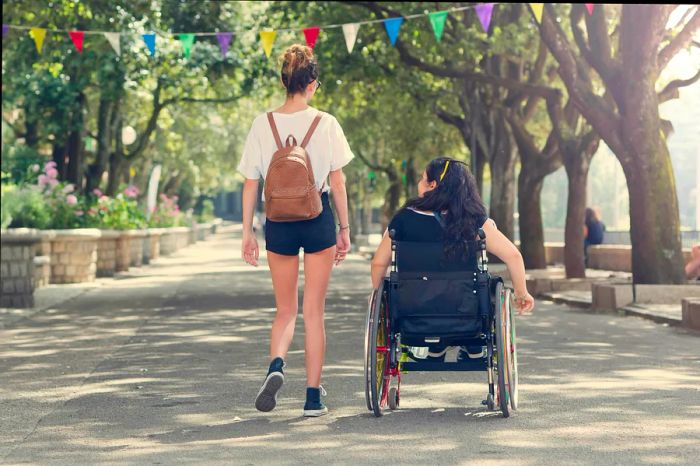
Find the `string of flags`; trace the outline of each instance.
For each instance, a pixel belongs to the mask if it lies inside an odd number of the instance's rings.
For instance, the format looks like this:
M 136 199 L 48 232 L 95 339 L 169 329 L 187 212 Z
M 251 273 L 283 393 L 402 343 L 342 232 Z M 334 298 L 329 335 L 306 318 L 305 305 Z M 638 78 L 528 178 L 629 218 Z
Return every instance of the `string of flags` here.
M 401 27 L 405 21 L 427 16 L 432 27 L 437 42 L 441 42 L 444 27 L 449 14 L 458 11 L 473 9 L 484 31 L 488 33 L 495 3 L 483 3 L 476 5 L 469 5 L 435 12 L 341 24 L 309 27 L 302 29 L 307 45 L 314 49 L 321 31 L 341 27 L 348 52 L 352 54 L 359 32 L 360 26 L 382 22 L 391 45 L 395 46 Z M 126 32 L 62 30 L 3 24 L 2 29 L 3 42 L 11 29 L 28 30 L 28 34 L 34 41 L 37 52 L 41 54 L 47 32 L 68 34 L 79 54 L 83 51 L 85 34 L 105 36 L 117 56 L 121 55 L 121 36 L 136 34 Z M 189 58 L 192 47 L 197 36 L 215 36 L 220 48 L 222 59 L 225 59 L 231 43 L 234 32 L 198 32 L 192 33 L 165 34 L 176 37 L 180 41 L 185 58 Z M 274 30 L 264 30 L 259 32 L 260 41 L 266 57 L 270 57 L 278 32 L 297 30 L 292 28 L 283 28 Z M 157 35 L 152 32 L 141 34 L 144 44 L 153 58 L 156 54 Z M 536 22 L 541 23 L 545 3 L 528 3 Z M 593 14 L 595 4 L 586 3 L 585 6 L 589 15 Z

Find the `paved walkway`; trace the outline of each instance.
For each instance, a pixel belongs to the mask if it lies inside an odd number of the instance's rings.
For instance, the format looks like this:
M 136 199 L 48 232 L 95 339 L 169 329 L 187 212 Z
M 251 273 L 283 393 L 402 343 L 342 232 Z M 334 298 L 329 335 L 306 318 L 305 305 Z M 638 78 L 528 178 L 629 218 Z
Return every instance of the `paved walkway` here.
M 486 392 L 485 373 L 409 374 L 403 378 L 402 409 L 377 420 L 365 410 L 362 371 L 362 341 L 369 266 L 365 260 L 353 256 L 335 272 L 328 300 L 327 321 L 328 350 L 323 381 L 331 414 L 317 419 L 301 418 L 304 388 L 302 321 L 289 356 L 288 378 L 275 411 L 265 415 L 254 410 L 253 399 L 265 372 L 269 325 L 274 313 L 268 270 L 248 268 L 238 258 L 240 240 L 231 230 L 118 280 L 109 281 L 57 306 L 20 316 L 0 315 L 5 321 L 0 330 L 0 464 L 469 464 L 697 464 L 700 447 L 700 337 L 635 317 L 594 314 L 541 301 L 534 316 L 518 319 L 521 402 L 520 412 L 509 420 L 485 411 L 480 403 Z

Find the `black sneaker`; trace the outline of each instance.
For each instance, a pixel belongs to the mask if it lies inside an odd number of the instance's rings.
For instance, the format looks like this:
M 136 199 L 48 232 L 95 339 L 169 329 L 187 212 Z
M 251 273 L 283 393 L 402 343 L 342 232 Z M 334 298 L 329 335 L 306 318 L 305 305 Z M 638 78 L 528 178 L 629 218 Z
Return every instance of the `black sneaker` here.
M 487 350 L 486 346 L 461 346 L 457 356 L 457 362 L 473 359 L 479 359 L 487 357 Z
M 283 359 L 278 357 L 271 362 L 268 374 L 263 384 L 256 397 L 255 406 L 259 411 L 266 412 L 272 411 L 275 407 L 277 394 L 284 382 L 284 378 L 283 369 L 285 365 Z
M 317 417 L 322 416 L 328 413 L 328 409 L 320 400 L 320 395 L 327 396 L 325 389 L 321 386 L 318 388 L 307 387 L 306 404 L 305 402 L 303 413 L 304 417 Z

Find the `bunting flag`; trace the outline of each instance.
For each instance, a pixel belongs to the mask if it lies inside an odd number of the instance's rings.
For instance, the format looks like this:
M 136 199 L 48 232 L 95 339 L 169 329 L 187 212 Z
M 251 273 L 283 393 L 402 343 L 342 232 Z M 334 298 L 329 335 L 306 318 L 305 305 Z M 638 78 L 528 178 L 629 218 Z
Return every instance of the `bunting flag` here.
M 222 57 L 225 59 L 232 37 L 232 33 L 228 32 L 217 32 L 216 36 L 220 46 Z
M 485 32 L 488 33 L 489 28 L 493 10 L 494 6 L 494 3 L 486 3 L 475 6 L 475 12 Z
M 189 58 L 191 49 L 195 39 L 195 35 L 191 33 L 183 33 L 179 35 L 179 39 L 182 45 L 185 58 Z
M 82 53 L 83 49 L 84 32 L 80 31 L 71 31 L 70 30 L 69 35 L 73 42 L 76 48 L 79 53 Z
M 384 20 L 384 25 L 392 46 L 394 46 L 398 37 L 400 27 L 404 20 L 404 17 L 397 17 Z
M 538 23 L 542 23 L 541 22 L 543 11 L 544 4 L 542 3 L 529 3 L 529 4 L 536 19 Z
M 357 37 L 359 31 L 360 25 L 359 23 L 350 23 L 348 24 L 343 24 L 342 27 L 345 40 L 347 48 L 349 54 L 352 53 Z
M 586 3 L 585 5 L 589 15 L 592 15 L 594 8 L 595 5 L 594 4 Z
M 306 40 L 307 45 L 312 49 L 315 47 L 318 36 L 320 32 L 320 27 L 313 27 L 309 28 L 302 29 Z
M 148 34 L 144 34 L 142 35 L 144 42 L 148 48 L 151 56 L 155 56 L 156 50 L 156 36 L 153 32 Z
M 433 29 L 437 42 L 440 42 L 443 32 L 448 13 L 447 11 L 442 11 L 429 14 L 429 19 Z
M 121 52 L 120 45 L 120 35 L 119 33 L 109 32 L 105 32 L 104 35 L 114 50 L 117 55 L 119 56 Z
M 271 53 L 273 44 L 275 40 L 277 32 L 275 31 L 260 31 L 260 37 L 266 57 L 269 58 Z
M 9 30 L 9 25 L 5 24 L 3 24 L 2 27 L 2 34 L 3 40 L 7 34 Z
M 34 27 L 30 29 L 29 34 L 35 41 L 36 49 L 40 55 L 42 50 L 44 40 L 46 35 L 47 29 Z

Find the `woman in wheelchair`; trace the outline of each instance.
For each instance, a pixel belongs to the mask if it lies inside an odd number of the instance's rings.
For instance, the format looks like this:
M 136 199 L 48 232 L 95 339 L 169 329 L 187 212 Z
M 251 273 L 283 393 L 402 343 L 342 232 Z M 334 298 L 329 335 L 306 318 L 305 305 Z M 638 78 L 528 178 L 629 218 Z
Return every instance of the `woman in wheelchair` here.
M 377 289 L 385 278 L 392 259 L 391 240 L 389 232 L 393 230 L 395 241 L 434 243 L 439 240 L 443 243 L 445 256 L 469 264 L 470 268 L 476 270 L 476 254 L 467 250 L 466 241 L 477 239 L 479 228 L 485 233 L 486 250 L 503 261 L 507 266 L 515 292 L 515 303 L 520 313 L 530 313 L 534 307 L 534 298 L 527 292 L 524 263 L 518 248 L 497 229 L 495 222 L 487 217 L 486 211 L 478 192 L 475 180 L 464 162 L 442 157 L 430 161 L 418 183 L 418 197 L 410 200 L 392 219 L 384 236 L 374 255 L 371 265 L 372 288 Z M 462 347 L 458 354 L 458 361 L 473 358 L 485 357 L 485 347 Z M 448 346 L 439 343 L 428 346 L 427 360 L 443 361 Z M 425 348 L 412 348 L 419 355 L 408 353 L 414 357 L 425 357 Z M 426 263 L 435 259 L 426 257 Z

